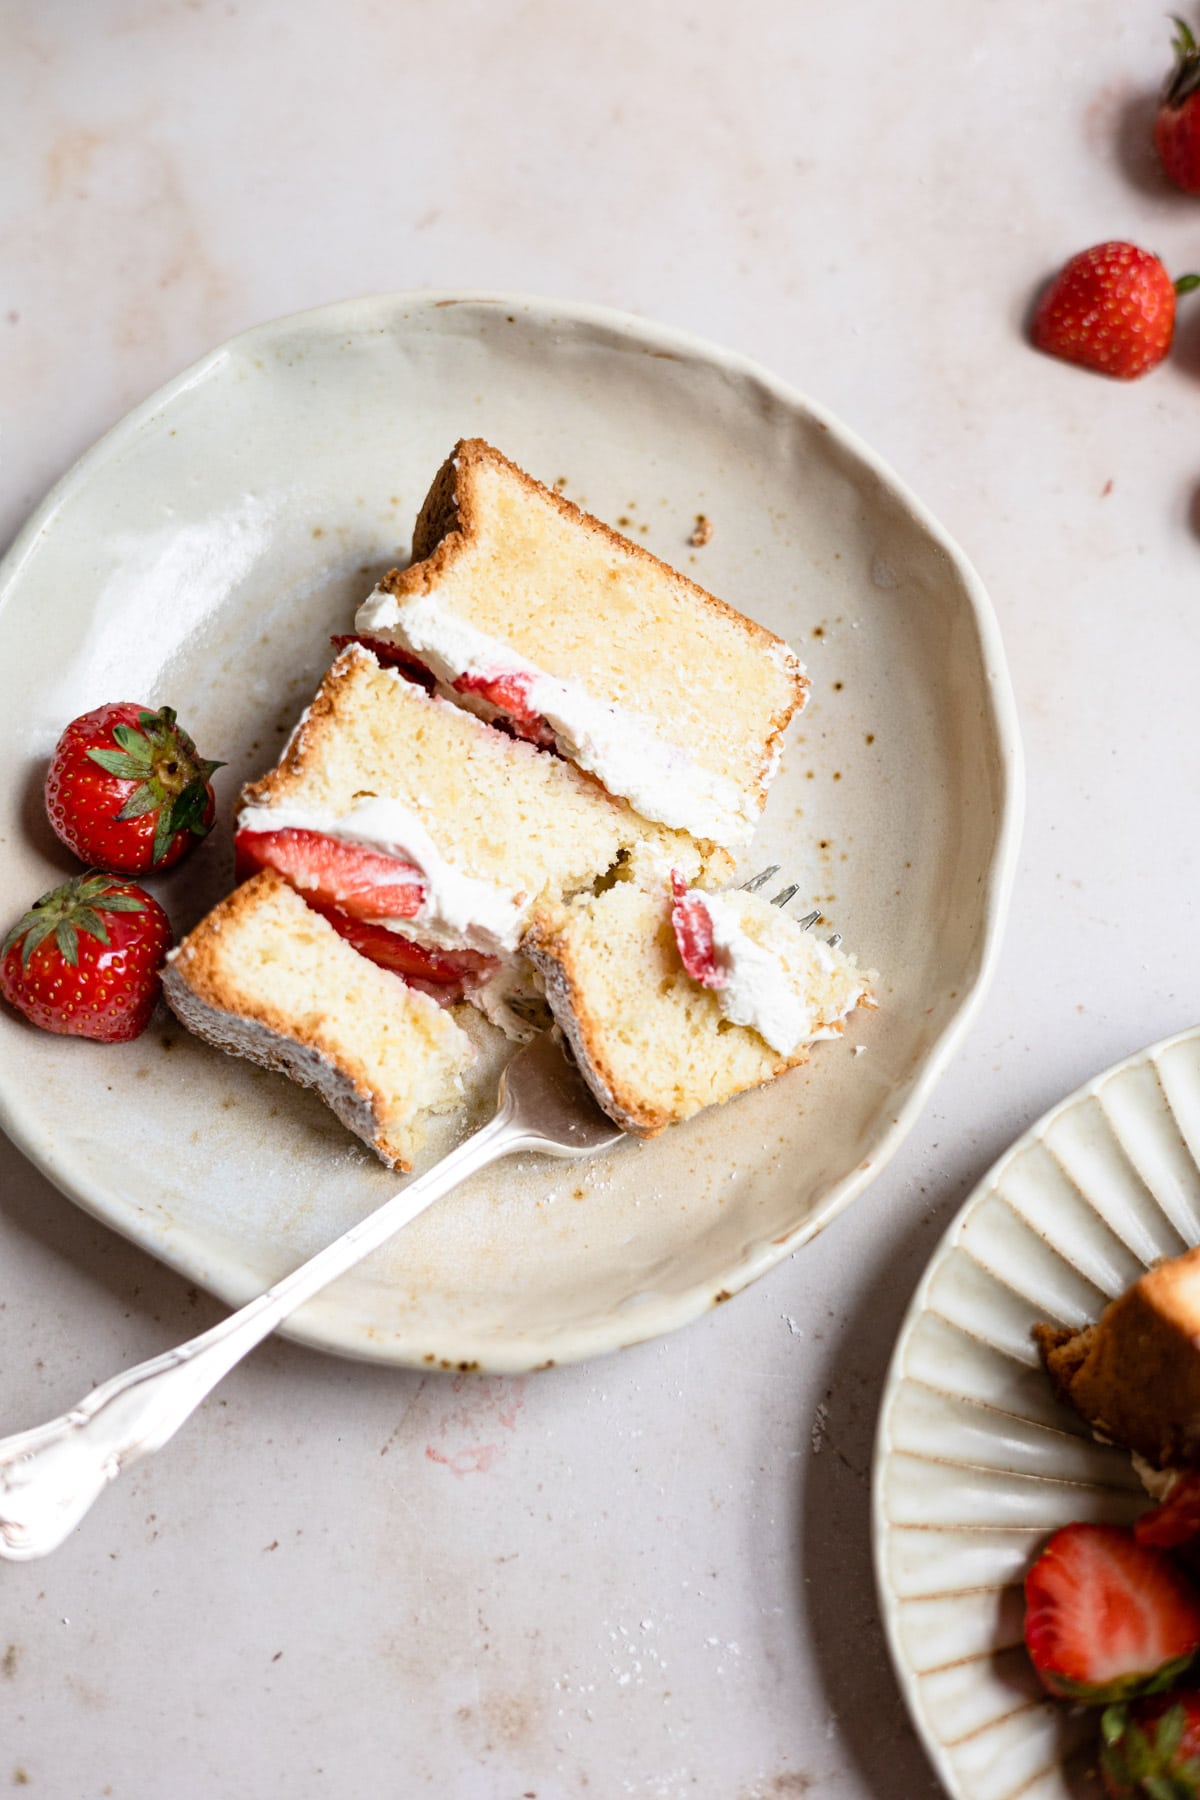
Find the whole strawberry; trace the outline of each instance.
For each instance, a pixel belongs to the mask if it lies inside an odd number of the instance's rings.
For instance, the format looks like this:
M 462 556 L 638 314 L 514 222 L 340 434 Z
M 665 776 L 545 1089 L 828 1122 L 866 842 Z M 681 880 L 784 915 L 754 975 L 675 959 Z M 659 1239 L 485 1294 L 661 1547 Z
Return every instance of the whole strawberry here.
M 1106 1708 L 1101 1719 L 1102 1750 L 1101 1767 L 1105 1792 L 1113 1800 L 1195 1800 L 1200 1796 L 1200 1691 L 1183 1690 L 1167 1695 Z
M 1188 275 L 1173 282 L 1159 259 L 1129 243 L 1116 241 L 1095 246 L 1072 257 L 1041 298 L 1033 318 L 1032 335 L 1036 348 L 1117 379 L 1128 380 L 1141 376 L 1162 361 L 1170 348 L 1174 332 L 1176 296 L 1200 285 L 1200 276 Z
M 57 835 L 85 862 L 131 874 L 171 867 L 210 828 L 216 815 L 210 776 L 222 764 L 200 758 L 191 737 L 178 726 L 175 712 L 167 706 L 156 712 L 125 702 L 105 705 L 75 719 L 64 729 L 51 759 L 45 786 L 46 811 Z
M 75 877 L 42 897 L 7 934 L 0 949 L 0 993 L 35 1025 L 52 1032 L 112 1042 L 134 1039 L 146 1028 L 160 993 L 160 971 L 172 939 L 170 924 L 159 903 L 133 883 L 91 872 Z
M 1154 123 L 1154 143 L 1166 174 L 1178 187 L 1191 194 L 1200 194 L 1200 57 L 1194 35 L 1185 22 L 1175 17 L 1176 35 L 1173 41 L 1176 58 L 1175 66 L 1166 84 Z

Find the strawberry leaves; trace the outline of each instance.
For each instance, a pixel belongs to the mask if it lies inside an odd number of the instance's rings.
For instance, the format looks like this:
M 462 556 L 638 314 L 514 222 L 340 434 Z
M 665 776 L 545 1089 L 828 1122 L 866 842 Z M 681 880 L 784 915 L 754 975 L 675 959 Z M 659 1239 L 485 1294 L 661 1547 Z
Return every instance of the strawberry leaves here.
M 6 935 L 0 948 L 0 995 L 35 1027 L 61 1035 L 114 1043 L 136 1038 L 147 1027 L 161 991 L 161 969 L 173 936 L 165 912 L 151 894 L 119 878 L 93 870 L 74 878 L 39 899 Z
M 111 876 L 91 872 L 73 878 L 40 898 L 10 930 L 0 946 L 0 960 L 20 943 L 22 968 L 27 968 L 35 951 L 53 935 L 57 947 L 65 962 L 74 969 L 78 964 L 80 931 L 108 946 L 108 928 L 102 916 L 104 912 L 132 912 L 144 910 L 145 902 L 126 891 L 117 889 Z
M 132 784 L 114 818 L 118 824 L 155 814 L 155 826 L 150 851 L 150 866 L 160 865 L 182 832 L 203 838 L 211 827 L 209 780 L 222 763 L 198 757 L 193 739 L 178 726 L 175 710 L 165 705 L 157 712 L 142 708 L 137 711 L 136 724 L 123 721 L 112 725 L 110 734 L 114 748 L 97 744 L 86 749 L 85 758 L 116 780 Z
M 1144 1708 L 1140 1719 L 1125 1704 L 1108 1705 L 1101 1716 L 1102 1766 L 1107 1792 L 1119 1796 L 1146 1796 L 1148 1800 L 1195 1800 L 1200 1791 L 1200 1759 L 1194 1753 L 1194 1695 L 1188 1695 L 1147 1717 Z
M 1185 21 L 1172 14 L 1172 21 L 1177 30 L 1171 44 L 1176 56 L 1176 63 L 1168 80 L 1163 103 L 1172 108 L 1180 108 L 1189 97 L 1200 88 L 1200 51 L 1193 33 Z

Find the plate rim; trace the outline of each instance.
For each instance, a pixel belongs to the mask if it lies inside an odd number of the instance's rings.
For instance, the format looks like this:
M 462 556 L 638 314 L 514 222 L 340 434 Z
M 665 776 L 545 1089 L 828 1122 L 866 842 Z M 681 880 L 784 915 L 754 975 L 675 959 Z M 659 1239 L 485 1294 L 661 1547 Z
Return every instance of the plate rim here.
M 945 1229 L 927 1260 L 895 1339 L 880 1400 L 872 1457 L 871 1529 L 873 1567 L 880 1612 L 897 1682 L 913 1725 L 938 1776 L 954 1800 L 975 1800 L 959 1781 L 946 1749 L 927 1722 L 918 1698 L 918 1676 L 909 1665 L 900 1634 L 899 1602 L 892 1592 L 885 1564 L 885 1550 L 892 1525 L 886 1514 L 885 1486 L 891 1446 L 887 1436 L 892 1412 L 906 1379 L 902 1368 L 913 1332 L 924 1314 L 931 1285 L 947 1259 L 955 1250 L 971 1215 L 992 1195 L 1014 1164 L 1039 1145 L 1062 1117 L 1096 1097 L 1110 1081 L 1181 1045 L 1200 1040 L 1199 1024 L 1181 1029 L 1136 1050 L 1092 1076 L 1047 1109 L 1003 1151 L 972 1190 Z
M 427 315 L 458 304 L 516 312 L 543 329 L 563 320 L 603 330 L 646 351 L 705 363 L 762 389 L 785 407 L 813 421 L 864 468 L 955 567 L 980 645 L 985 696 L 996 746 L 999 799 L 997 826 L 985 887 L 984 923 L 968 987 L 929 1050 L 903 1104 L 857 1166 L 830 1187 L 822 1203 L 792 1231 L 741 1260 L 718 1286 L 699 1282 L 658 1307 L 644 1324 L 612 1314 L 603 1326 L 548 1340 L 488 1347 L 485 1358 L 463 1350 L 460 1337 L 451 1356 L 349 1335 L 302 1308 L 279 1328 L 285 1337 L 341 1355 L 420 1369 L 469 1361 L 490 1372 L 517 1373 L 626 1348 L 677 1329 L 748 1286 L 823 1230 L 882 1173 L 913 1127 L 983 1003 L 996 967 L 1015 878 L 1025 807 L 1024 757 L 1015 699 L 996 612 L 982 580 L 957 542 L 885 460 L 832 412 L 755 360 L 696 334 L 603 305 L 504 290 L 457 287 L 372 292 L 273 317 L 236 334 L 210 350 L 115 421 L 60 477 L 18 530 L 0 563 L 0 615 L 13 603 L 25 565 L 65 504 L 164 409 L 238 353 L 256 352 L 299 330 L 345 333 L 402 310 Z M 156 1258 L 233 1305 L 239 1303 L 236 1281 L 222 1280 L 187 1256 L 187 1240 L 159 1243 L 126 1195 L 105 1211 L 58 1169 L 48 1146 L 22 1125 L 20 1110 L 0 1087 L 0 1127 L 38 1171 L 73 1202 Z

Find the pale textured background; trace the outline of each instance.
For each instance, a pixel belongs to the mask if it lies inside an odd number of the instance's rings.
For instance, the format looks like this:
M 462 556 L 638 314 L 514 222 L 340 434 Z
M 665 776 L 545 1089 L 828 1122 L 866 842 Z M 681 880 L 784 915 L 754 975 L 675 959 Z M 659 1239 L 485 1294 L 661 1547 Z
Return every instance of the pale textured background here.
M 1007 949 L 983 1013 L 907 1148 L 852 1212 L 758 1287 L 673 1340 L 533 1380 L 447 1382 L 341 1364 L 277 1343 L 262 1349 L 163 1457 L 138 1469 L 52 1562 L 0 1571 L 0 1780 L 58 1800 L 315 1800 L 324 1796 L 686 1800 L 918 1800 L 937 1791 L 901 1709 L 878 1626 L 867 1543 L 870 1439 L 891 1341 L 922 1264 L 954 1209 L 1009 1139 L 1079 1080 L 1142 1043 L 1194 1022 L 1200 642 L 1200 301 L 1193 301 L 1174 366 L 1129 389 L 1039 359 L 1019 336 L 1031 290 L 1065 254 L 1108 235 L 1140 239 L 1179 272 L 1200 262 L 1200 206 L 1167 190 L 1142 146 L 1169 33 L 1159 7 L 1013 0 L 769 4 L 311 0 L 188 5 L 0 0 L 0 540 L 88 443 L 161 381 L 226 336 L 265 317 L 357 292 L 431 284 L 522 289 L 612 303 L 740 347 L 834 408 L 894 464 L 968 549 L 992 591 L 1009 649 L 1029 761 L 1029 818 Z M 217 1308 L 77 1212 L 6 1148 L 0 1151 L 0 1431 L 41 1420 L 100 1378 L 215 1318 Z

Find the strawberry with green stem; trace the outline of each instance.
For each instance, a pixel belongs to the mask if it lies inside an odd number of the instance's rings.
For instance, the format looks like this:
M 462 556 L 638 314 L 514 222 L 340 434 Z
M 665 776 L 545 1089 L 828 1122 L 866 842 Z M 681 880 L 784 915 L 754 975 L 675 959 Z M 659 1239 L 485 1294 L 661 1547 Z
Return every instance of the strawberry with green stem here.
M 1189 274 L 1173 282 L 1159 258 L 1128 242 L 1113 241 L 1091 247 L 1071 258 L 1042 295 L 1033 318 L 1032 337 L 1035 347 L 1062 360 L 1079 364 L 1115 379 L 1130 380 L 1145 374 L 1165 358 L 1173 341 L 1177 297 L 1200 286 L 1200 275 Z
M 1155 118 L 1153 135 L 1155 147 L 1165 172 L 1176 185 L 1189 194 L 1200 194 L 1200 52 L 1193 32 L 1181 18 L 1173 17 L 1176 33 L 1173 43 L 1176 61 L 1165 87 Z
M 8 933 L 0 947 L 0 994 L 36 1026 L 54 1033 L 117 1043 L 137 1037 L 147 1026 L 160 993 L 160 972 L 173 937 L 168 919 L 158 902 L 136 885 L 90 870 L 42 896 Z
M 1200 1692 L 1185 1690 L 1124 1705 L 1116 1704 L 1106 1707 L 1101 1717 L 1101 1771 L 1105 1792 L 1113 1800 L 1196 1800 L 1200 1793 Z
M 210 778 L 221 763 L 201 758 L 191 737 L 178 725 L 175 711 L 166 705 L 157 711 L 123 702 L 105 705 L 75 719 L 64 730 L 52 756 L 45 784 L 46 811 L 57 835 L 86 863 L 133 874 L 165 869 L 178 861 L 212 826 L 216 813 Z

